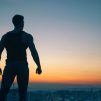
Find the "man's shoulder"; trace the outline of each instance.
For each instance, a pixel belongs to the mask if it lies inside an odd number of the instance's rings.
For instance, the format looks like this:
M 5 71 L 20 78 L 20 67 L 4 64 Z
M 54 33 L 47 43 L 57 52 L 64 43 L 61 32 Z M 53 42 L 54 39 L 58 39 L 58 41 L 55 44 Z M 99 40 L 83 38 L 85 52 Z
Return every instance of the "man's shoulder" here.
M 0 41 L 4 43 L 6 40 L 6 38 L 8 34 L 8 32 L 3 35 L 2 36 Z
M 30 34 L 24 31 L 23 32 L 23 39 L 24 43 L 28 44 L 33 42 L 33 36 Z
M 11 34 L 12 32 L 13 34 L 13 31 L 9 31 L 5 33 L 2 37 L 2 39 L 6 39 L 4 38 L 9 37 L 7 36 Z
M 29 39 L 29 40 L 33 39 L 33 36 L 30 34 L 24 31 L 23 32 L 23 37 Z
M 8 32 L 4 34 L 1 38 L 3 41 L 5 39 L 8 33 Z
M 6 32 L 2 37 L 5 37 L 11 33 L 13 33 L 13 31 L 8 31 L 10 32 Z

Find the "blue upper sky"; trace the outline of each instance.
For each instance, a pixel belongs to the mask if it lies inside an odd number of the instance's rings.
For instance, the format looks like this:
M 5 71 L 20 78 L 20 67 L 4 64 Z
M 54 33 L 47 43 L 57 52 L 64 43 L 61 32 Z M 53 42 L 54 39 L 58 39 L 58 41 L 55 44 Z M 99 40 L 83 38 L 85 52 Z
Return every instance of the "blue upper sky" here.
M 93 68 L 92 74 L 95 70 L 100 71 L 101 71 L 100 66 L 101 68 L 101 0 L 1 0 L 0 3 L 0 37 L 5 33 L 8 31 L 13 29 L 12 21 L 12 17 L 16 14 L 20 14 L 24 16 L 25 18 L 25 25 L 24 30 L 32 34 L 34 37 L 35 42 L 40 54 L 41 60 L 43 64 L 46 64 L 46 67 L 49 66 L 49 69 L 52 65 L 54 67 L 58 65 L 63 65 L 65 70 L 66 67 L 67 69 L 67 65 L 70 61 L 69 60 L 71 59 L 75 66 L 75 61 L 82 61 L 83 64 L 90 63 L 84 68 L 84 67 L 81 69 L 86 70 L 85 69 L 89 72 Z M 78 66 L 77 69 L 80 69 Z M 62 69 L 64 69 L 63 68 L 59 68 Z M 91 67 L 88 66 L 90 65 Z

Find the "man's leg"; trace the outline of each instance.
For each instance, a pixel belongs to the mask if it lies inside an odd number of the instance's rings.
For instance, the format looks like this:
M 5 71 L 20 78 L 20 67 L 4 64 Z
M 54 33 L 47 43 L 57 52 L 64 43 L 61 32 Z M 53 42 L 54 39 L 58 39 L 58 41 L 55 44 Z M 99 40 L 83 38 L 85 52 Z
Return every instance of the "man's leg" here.
M 0 97 L 0 101 L 5 101 L 6 98 L 8 93 L 13 81 L 14 81 L 15 74 L 13 73 L 15 72 L 10 71 L 12 70 L 8 68 L 10 67 L 5 67 L 2 78 L 1 86 Z
M 19 96 L 19 101 L 27 101 L 27 90 L 29 78 L 29 70 L 27 66 L 28 65 L 23 65 L 23 67 L 20 67 L 23 69 L 20 69 L 18 74 L 17 75 L 17 79 L 19 90 L 19 94 L 20 98 Z

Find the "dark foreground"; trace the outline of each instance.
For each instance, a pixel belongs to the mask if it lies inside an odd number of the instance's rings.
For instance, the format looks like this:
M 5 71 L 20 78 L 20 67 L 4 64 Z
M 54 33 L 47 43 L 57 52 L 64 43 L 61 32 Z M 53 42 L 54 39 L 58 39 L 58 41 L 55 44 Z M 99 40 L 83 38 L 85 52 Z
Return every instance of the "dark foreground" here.
M 61 90 L 49 91 L 51 90 L 47 91 L 49 90 L 45 91 L 28 91 L 28 101 L 101 101 L 101 89 L 82 89 L 84 90 L 80 89 L 73 89 L 69 90 Z M 10 91 L 8 95 L 7 100 L 8 101 L 18 101 L 18 95 L 17 91 L 18 93 L 17 89 L 14 89 L 10 90 Z

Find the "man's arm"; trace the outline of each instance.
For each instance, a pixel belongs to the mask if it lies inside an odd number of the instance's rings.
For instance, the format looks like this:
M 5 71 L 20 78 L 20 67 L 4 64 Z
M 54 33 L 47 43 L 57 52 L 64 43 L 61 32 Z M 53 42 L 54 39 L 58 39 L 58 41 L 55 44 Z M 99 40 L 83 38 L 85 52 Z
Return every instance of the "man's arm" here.
M 0 61 L 1 59 L 1 55 L 4 48 L 4 41 L 5 37 L 3 36 L 0 41 Z M 2 69 L 0 67 L 0 75 L 2 75 Z
M 33 42 L 33 37 L 30 35 L 29 34 L 28 41 L 28 45 L 31 52 L 31 54 L 34 60 L 38 67 L 36 70 L 36 73 L 41 74 L 42 71 L 41 68 L 39 56 L 34 43 Z
M 1 56 L 3 49 L 4 51 L 4 45 L 5 37 L 4 35 L 1 39 L 0 44 L 0 59 L 1 61 Z

